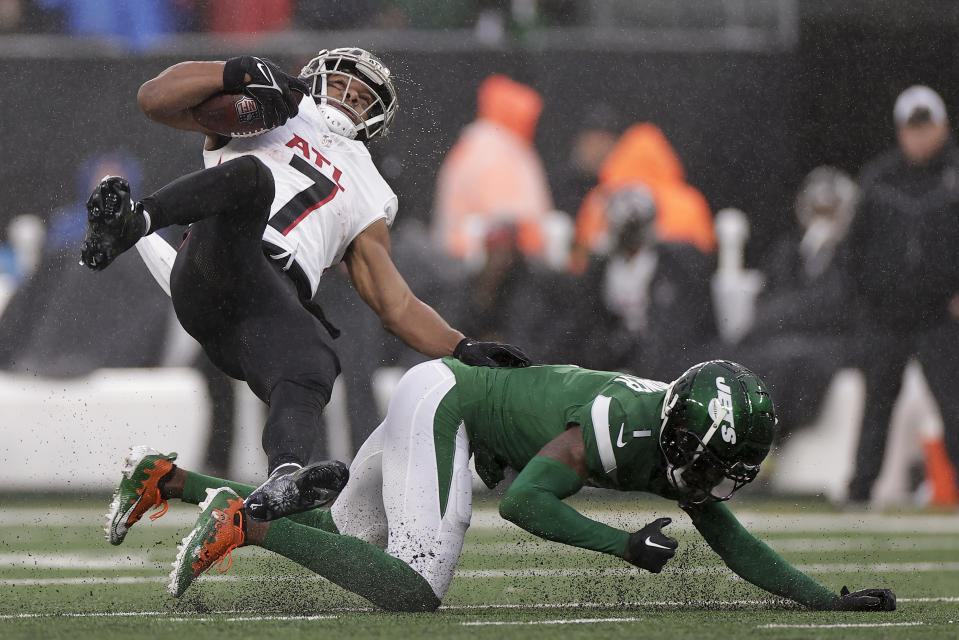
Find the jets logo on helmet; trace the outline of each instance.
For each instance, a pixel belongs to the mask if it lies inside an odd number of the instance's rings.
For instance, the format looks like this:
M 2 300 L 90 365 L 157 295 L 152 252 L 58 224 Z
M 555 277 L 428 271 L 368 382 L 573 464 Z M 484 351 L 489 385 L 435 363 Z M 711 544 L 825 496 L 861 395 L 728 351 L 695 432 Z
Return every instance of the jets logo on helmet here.
M 667 478 L 680 494 L 680 502 L 685 505 L 726 500 L 737 490 L 754 479 L 773 442 L 777 420 L 772 400 L 761 379 L 743 366 L 733 362 L 716 360 L 695 365 L 670 384 L 665 395 L 661 415 L 660 447 L 665 458 Z
M 720 427 L 723 440 L 731 444 L 735 444 L 736 438 L 732 400 L 731 393 L 731 388 L 726 384 L 723 377 L 716 377 L 717 397 L 711 400 L 708 407 L 708 414 L 715 420 L 721 422 L 725 421 L 729 425 Z M 720 411 L 724 412 L 720 418 Z
M 386 135 L 395 117 L 397 109 L 396 91 L 389 69 L 370 52 L 357 48 L 338 48 L 330 50 L 322 50 L 302 68 L 299 77 L 310 84 L 312 94 L 332 131 L 351 139 L 368 140 L 374 137 Z M 374 98 L 367 107 L 359 110 L 344 100 L 328 95 L 328 83 L 331 75 L 341 75 L 349 78 L 348 90 L 354 81 Z

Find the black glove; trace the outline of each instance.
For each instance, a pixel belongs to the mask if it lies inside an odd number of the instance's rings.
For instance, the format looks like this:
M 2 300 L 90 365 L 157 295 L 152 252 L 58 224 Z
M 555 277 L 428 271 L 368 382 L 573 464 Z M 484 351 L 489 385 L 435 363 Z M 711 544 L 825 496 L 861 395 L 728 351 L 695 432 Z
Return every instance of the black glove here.
M 259 105 L 263 114 L 264 125 L 269 128 L 282 125 L 290 118 L 297 115 L 299 98 L 293 94 L 294 90 L 303 95 L 309 95 L 310 89 L 304 81 L 286 73 L 271 61 L 253 56 L 239 56 L 227 60 L 223 73 L 224 90 L 228 93 L 243 93 L 254 99 Z M 246 81 L 246 74 L 250 75 L 250 80 Z
M 528 367 L 531 363 L 531 359 L 520 349 L 512 345 L 493 342 L 479 342 L 469 338 L 465 338 L 456 345 L 452 356 L 468 365 L 494 367 Z
M 892 611 L 896 609 L 896 596 L 890 589 L 874 588 L 865 589 L 854 592 L 850 592 L 844 585 L 833 603 L 833 609 L 840 611 Z
M 647 570 L 653 573 L 659 573 L 668 560 L 673 557 L 678 546 L 677 540 L 662 533 L 661 529 L 672 522 L 670 517 L 660 518 L 634 533 L 630 535 L 624 559 L 636 566 Z

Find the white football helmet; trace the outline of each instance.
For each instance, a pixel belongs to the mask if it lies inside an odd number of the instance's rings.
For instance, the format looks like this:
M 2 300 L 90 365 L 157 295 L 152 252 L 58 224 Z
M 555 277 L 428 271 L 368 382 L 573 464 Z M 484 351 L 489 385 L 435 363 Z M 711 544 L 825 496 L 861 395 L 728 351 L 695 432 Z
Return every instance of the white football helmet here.
M 346 47 L 320 51 L 301 71 L 299 77 L 310 84 L 312 94 L 329 126 L 334 132 L 352 139 L 366 140 L 386 134 L 395 117 L 397 109 L 396 91 L 388 68 L 375 56 L 363 49 Z M 332 74 L 347 75 L 349 83 L 357 82 L 374 96 L 373 102 L 360 113 L 344 101 L 327 95 L 328 77 Z

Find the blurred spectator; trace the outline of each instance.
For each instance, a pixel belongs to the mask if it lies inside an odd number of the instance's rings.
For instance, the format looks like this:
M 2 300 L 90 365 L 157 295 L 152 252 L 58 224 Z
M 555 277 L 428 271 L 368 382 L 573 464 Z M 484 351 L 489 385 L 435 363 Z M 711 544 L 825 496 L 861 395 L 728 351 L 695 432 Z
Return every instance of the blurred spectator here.
M 487 77 L 478 88 L 478 118 L 465 128 L 442 164 L 437 177 L 433 227 L 439 245 L 450 255 L 458 259 L 482 263 L 482 244 L 488 227 L 506 222 L 517 225 L 519 249 L 528 256 L 539 255 L 543 249 L 542 224 L 553 207 L 545 171 L 533 140 L 543 101 L 534 89 L 497 74 Z
M 0 0 L 0 33 L 16 32 L 20 29 L 24 19 L 24 0 Z
M 201 3 L 193 0 L 197 4 L 205 7 L 203 23 L 207 31 L 215 33 L 234 34 L 252 34 L 261 32 L 280 31 L 290 28 L 294 6 L 294 0 L 207 0 Z M 333 6 L 340 3 L 327 3 Z
M 176 30 L 175 0 L 113 0 L 106 6 L 102 0 L 32 0 L 40 9 L 61 11 L 64 17 L 64 30 L 69 34 L 78 36 L 107 37 L 114 39 L 125 48 L 134 51 L 147 50 L 161 43 L 166 36 Z
M 656 227 L 658 235 L 663 241 L 692 243 L 702 252 L 714 251 L 716 242 L 711 213 L 707 202 L 700 192 L 685 182 L 685 173 L 677 154 L 659 128 L 650 123 L 640 123 L 632 126 L 624 133 L 603 163 L 599 176 L 599 183 L 587 196 L 578 211 L 576 222 L 576 245 L 572 267 L 574 271 L 583 269 L 589 252 L 606 250 L 609 244 L 608 224 L 604 214 L 607 200 L 614 191 L 630 183 L 642 183 L 651 190 L 657 205 Z
M 832 376 L 840 367 L 849 366 L 851 333 L 857 317 L 850 305 L 851 290 L 845 272 L 836 258 L 842 251 L 859 197 L 859 188 L 849 175 L 833 167 L 821 166 L 814 169 L 805 177 L 795 200 L 795 214 L 799 227 L 775 245 L 764 269 L 765 285 L 758 298 L 753 328 L 737 351 L 736 359 L 761 372 L 774 396 L 783 435 L 814 420 Z
M 380 7 L 376 22 L 385 28 L 444 29 L 458 29 L 470 27 L 475 21 L 480 8 L 476 0 L 384 0 L 371 3 Z M 373 11 L 369 11 L 366 18 L 367 22 Z
M 168 330 L 173 320 L 171 304 L 163 290 L 156 284 L 139 256 L 132 252 L 119 258 L 120 267 L 96 274 L 78 266 L 78 256 L 86 225 L 86 198 L 104 175 L 125 175 L 138 182 L 141 171 L 139 161 L 124 152 L 112 152 L 92 156 L 82 163 L 78 171 L 75 201 L 54 211 L 47 225 L 45 245 L 39 257 L 39 262 L 0 313 L 0 369 L 48 377 L 71 377 L 84 375 L 103 367 L 156 367 L 168 360 Z M 207 469 L 210 473 L 228 469 L 230 447 L 223 444 L 231 441 L 234 429 L 234 394 L 231 381 L 213 366 L 192 339 L 187 337 L 193 349 L 180 366 L 195 366 L 205 378 L 212 403 L 211 438 L 217 446 L 207 448 Z
M 46 247 L 36 270 L 13 295 L 0 319 L 0 368 L 45 376 L 66 377 L 86 374 L 97 368 L 109 366 L 153 366 L 161 360 L 169 313 L 169 301 L 136 255 L 129 256 L 124 266 L 109 275 L 110 287 L 103 287 L 102 279 L 78 267 L 77 262 L 86 220 L 85 200 L 104 173 L 121 171 L 133 176 L 140 174 L 135 159 L 121 153 L 92 156 L 80 167 L 74 202 L 55 211 L 48 224 Z M 131 306 L 120 301 L 133 298 L 139 303 Z
M 574 216 L 588 193 L 598 183 L 601 167 L 619 138 L 618 116 L 612 107 L 605 103 L 599 102 L 590 105 L 576 121 L 578 128 L 572 137 L 567 161 L 561 166 L 550 171 L 553 193 L 558 209 Z
M 504 223 L 489 228 L 484 239 L 485 261 L 481 269 L 460 289 L 466 292 L 460 324 L 467 333 L 481 340 L 496 341 L 507 340 L 524 346 L 524 350 L 537 362 L 543 362 L 552 355 L 553 341 L 562 339 L 557 330 L 562 323 L 558 316 L 565 315 L 566 306 L 555 295 L 566 288 L 556 286 L 556 278 L 564 277 L 547 270 L 538 262 L 529 260 L 520 250 L 517 227 L 510 223 Z
M 352 0 L 348 2 L 337 2 L 329 0 L 296 0 L 294 11 L 296 28 L 306 29 L 329 30 L 353 29 L 373 26 L 372 19 L 380 6 L 394 4 L 381 2 L 381 0 Z M 386 11 L 388 7 L 384 6 L 382 10 Z
M 900 390 L 904 366 L 911 357 L 918 357 L 941 411 L 945 427 L 945 445 L 954 463 L 959 461 L 959 397 L 954 388 L 959 375 L 959 315 L 956 303 L 959 286 L 959 259 L 955 256 L 959 240 L 959 149 L 951 142 L 946 107 L 938 94 L 926 86 L 912 86 L 897 97 L 893 115 L 899 145 L 870 162 L 861 173 L 862 201 L 850 232 L 849 273 L 866 310 L 858 326 L 862 345 L 860 362 L 866 379 L 867 400 L 857 452 L 856 469 L 849 485 L 849 501 L 866 502 L 882 465 L 892 408 Z
M 581 349 L 567 361 L 580 362 L 592 368 L 642 371 L 644 375 L 667 380 L 671 370 L 705 360 L 705 346 L 715 335 L 708 276 L 715 270 L 714 260 L 689 244 L 662 241 L 656 228 L 657 204 L 650 189 L 640 183 L 622 186 L 605 200 L 604 219 L 608 220 L 609 256 L 595 256 L 567 299 L 577 301 L 568 313 L 575 324 L 570 330 L 573 349 Z

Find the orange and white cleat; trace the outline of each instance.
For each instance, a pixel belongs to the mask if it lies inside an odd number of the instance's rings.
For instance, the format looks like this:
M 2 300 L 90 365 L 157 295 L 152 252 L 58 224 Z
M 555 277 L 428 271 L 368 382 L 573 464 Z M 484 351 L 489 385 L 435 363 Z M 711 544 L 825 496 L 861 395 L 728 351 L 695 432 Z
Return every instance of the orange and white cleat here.
M 234 491 L 226 486 L 218 489 L 207 489 L 207 498 L 200 505 L 201 513 L 195 527 L 178 548 L 178 552 L 170 577 L 169 592 L 178 598 L 205 571 L 214 564 L 218 564 L 221 573 L 226 572 L 232 564 L 232 550 L 243 545 L 245 540 L 243 499 Z
M 112 545 L 120 545 L 131 526 L 140 520 L 147 511 L 154 508 L 159 510 L 149 517 L 154 520 L 165 514 L 169 504 L 162 496 L 159 486 L 159 481 L 173 469 L 177 454 L 173 453 L 166 455 L 146 446 L 136 446 L 131 449 L 126 458 L 121 481 L 114 495 L 108 514 L 107 538 Z

